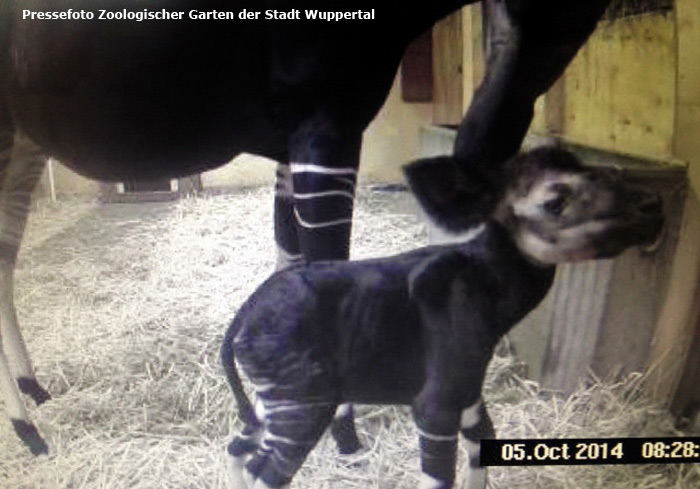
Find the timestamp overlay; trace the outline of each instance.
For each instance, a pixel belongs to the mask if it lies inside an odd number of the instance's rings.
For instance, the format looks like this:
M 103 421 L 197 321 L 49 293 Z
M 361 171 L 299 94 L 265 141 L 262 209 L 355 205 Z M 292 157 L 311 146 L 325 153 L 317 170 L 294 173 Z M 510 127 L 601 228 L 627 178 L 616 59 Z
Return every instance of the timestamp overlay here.
M 691 463 L 700 463 L 700 437 L 629 438 L 577 439 L 487 439 L 481 441 L 480 461 L 482 466 L 568 465 L 640 464 Z

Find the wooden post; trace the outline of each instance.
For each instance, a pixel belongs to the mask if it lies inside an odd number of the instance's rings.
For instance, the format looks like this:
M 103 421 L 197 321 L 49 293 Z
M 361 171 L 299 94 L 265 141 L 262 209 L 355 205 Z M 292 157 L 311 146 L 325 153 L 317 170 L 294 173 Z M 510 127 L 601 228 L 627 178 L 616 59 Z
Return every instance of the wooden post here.
M 47 161 L 47 170 L 49 182 L 50 198 L 51 202 L 57 202 L 56 191 L 54 170 L 54 158 L 49 157 Z
M 462 12 L 458 11 L 436 24 L 433 29 L 433 40 L 434 52 L 433 59 L 434 85 L 433 108 L 433 123 L 437 125 L 456 125 L 460 123 L 462 116 L 462 73 L 463 69 L 462 64 L 463 39 L 462 34 Z

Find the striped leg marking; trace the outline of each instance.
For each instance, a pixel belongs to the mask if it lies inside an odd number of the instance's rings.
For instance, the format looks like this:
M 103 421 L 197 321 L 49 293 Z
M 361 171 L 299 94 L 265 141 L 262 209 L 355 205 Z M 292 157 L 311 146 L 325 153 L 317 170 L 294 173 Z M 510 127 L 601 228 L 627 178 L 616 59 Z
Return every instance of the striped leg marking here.
M 49 394 L 37 383 L 27 350 L 19 328 L 13 298 L 14 269 L 16 256 L 20 246 L 31 202 L 31 194 L 37 184 L 46 162 L 39 152 L 37 147 L 27 140 L 18 136 L 14 139 L 11 131 L 0 129 L 0 386 L 7 410 L 17 435 L 35 455 L 48 452 L 48 447 L 36 428 L 29 419 L 18 388 L 32 397 L 38 405 L 50 398 Z
M 286 488 L 310 451 L 315 445 L 332 419 L 336 405 L 331 403 L 319 402 L 299 403 L 291 401 L 271 401 L 263 399 L 265 418 L 260 440 L 250 459 L 245 464 L 243 476 L 249 489 Z
M 494 432 L 492 423 L 483 402 L 479 401 L 463 411 L 461 417 L 461 433 L 465 440 L 467 452 L 469 457 L 468 466 L 463 482 L 464 489 L 484 489 L 486 486 L 486 469 L 480 465 L 480 440 L 484 438 L 494 438 Z
M 285 268 L 301 261 L 303 257 L 300 250 L 297 227 L 294 208 L 292 175 L 289 165 L 283 164 L 278 164 L 276 175 L 274 216 L 275 224 L 275 239 L 278 250 L 276 269 L 279 270 Z
M 317 229 L 350 224 L 354 199 L 357 170 L 353 168 L 335 168 L 318 165 L 297 163 L 290 163 L 293 185 L 293 196 L 295 204 L 295 216 L 298 224 L 304 229 Z

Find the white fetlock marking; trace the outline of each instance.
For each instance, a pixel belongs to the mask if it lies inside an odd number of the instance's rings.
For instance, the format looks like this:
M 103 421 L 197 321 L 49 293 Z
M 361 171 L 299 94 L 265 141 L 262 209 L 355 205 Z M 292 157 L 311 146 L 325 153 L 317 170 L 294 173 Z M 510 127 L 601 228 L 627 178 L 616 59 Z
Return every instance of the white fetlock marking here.
M 245 469 L 244 469 L 248 456 L 243 456 L 237 457 L 229 456 L 228 472 L 231 483 L 231 487 L 234 489 L 248 489 L 249 487 L 244 476 Z
M 487 476 L 485 468 L 476 468 L 466 467 L 466 474 L 463 480 L 463 484 L 462 485 L 463 489 L 486 489 L 486 480 Z
M 465 440 L 465 446 L 466 450 L 470 457 L 471 458 L 475 458 L 480 456 L 480 443 L 469 440 Z
M 479 410 L 481 405 L 481 401 L 480 400 L 471 406 L 462 411 L 460 421 L 460 425 L 461 429 L 470 428 L 477 425 L 480 420 Z
M 486 485 L 486 469 L 482 467 L 472 467 L 468 461 L 465 468 L 465 475 L 463 481 L 463 489 L 485 489 Z M 465 447 L 470 459 L 478 459 L 480 455 L 480 443 L 469 440 L 465 440 Z
M 419 484 L 418 489 L 438 489 L 444 485 L 444 482 L 429 475 L 422 472 Z
M 246 485 L 246 489 L 252 489 L 255 487 L 256 479 L 253 474 L 251 474 L 248 470 L 244 470 L 243 473 L 243 478 L 244 482 Z
M 351 411 L 351 404 L 343 404 L 339 405 L 334 416 L 335 419 L 337 419 L 345 417 L 349 415 Z
M 252 489 L 272 489 L 270 485 L 269 487 L 265 482 L 260 479 L 259 479 L 257 480 L 256 480 L 254 485 L 250 487 L 252 487 Z M 285 485 L 278 489 L 285 489 L 289 487 L 289 485 Z
M 275 269 L 277 270 L 281 270 L 299 262 L 302 260 L 303 256 L 302 254 L 295 254 L 289 253 L 283 249 L 278 246 L 277 251 L 277 257 Z

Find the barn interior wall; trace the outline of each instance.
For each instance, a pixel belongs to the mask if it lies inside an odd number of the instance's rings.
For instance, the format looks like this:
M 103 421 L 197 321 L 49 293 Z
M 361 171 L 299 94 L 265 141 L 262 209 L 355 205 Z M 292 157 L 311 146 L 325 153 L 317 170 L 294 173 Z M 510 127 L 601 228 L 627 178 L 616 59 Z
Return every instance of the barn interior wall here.
M 432 114 L 432 103 L 406 103 L 402 101 L 401 96 L 400 76 L 396 76 L 393 86 L 384 105 L 377 116 L 364 133 L 359 177 L 361 182 L 368 183 L 402 183 L 404 180 L 401 169 L 404 164 L 415 158 L 419 151 L 419 135 L 421 127 L 431 122 Z
M 642 15 L 610 22 L 603 22 L 557 84 L 538 103 L 532 131 L 557 135 L 569 141 L 609 151 L 687 164 L 689 185 L 681 223 L 680 236 L 673 262 L 669 284 L 657 323 L 650 354 L 650 393 L 659 401 L 670 405 L 676 414 L 688 413 L 689 406 L 700 406 L 700 396 L 694 383 L 700 373 L 700 362 L 691 347 L 700 343 L 700 188 L 700 50 L 700 3 L 695 0 L 677 0 L 674 13 Z
M 700 239 L 700 52 L 700 3 L 695 0 L 676 0 L 675 14 L 677 34 L 677 71 L 675 128 L 673 146 L 674 156 L 688 163 L 689 188 L 683 218 L 680 240 L 675 258 L 672 279 L 666 301 L 659 320 L 653 346 L 654 369 L 652 373 L 653 392 L 658 399 L 665 400 L 673 395 L 673 410 L 680 415 L 690 406 L 700 406 L 700 397 L 695 382 L 700 372 L 700 361 L 696 352 L 691 350 L 693 344 L 697 345 L 700 334 Z
M 669 284 L 661 306 L 650 353 L 650 391 L 657 400 L 669 404 L 676 414 L 688 413 L 689 407 L 700 406 L 700 396 L 697 392 L 697 380 L 700 376 L 700 357 L 691 349 L 700 345 L 700 209 L 700 52 L 700 3 L 696 0 L 675 0 L 675 10 L 671 12 L 639 15 L 614 21 L 603 21 L 562 77 L 537 104 L 531 133 L 543 135 L 555 135 L 568 141 L 603 150 L 687 165 L 689 185 L 682 216 L 679 240 L 671 268 Z M 475 52 L 480 41 L 477 22 L 470 25 L 464 22 L 465 53 Z M 464 90 L 471 93 L 474 86 L 474 70 L 465 65 Z
M 63 196 L 76 196 L 82 198 L 95 198 L 99 196 L 100 192 L 100 184 L 93 180 L 81 176 L 54 159 L 53 168 L 53 181 L 54 191 L 58 197 Z M 51 194 L 51 180 L 49 176 L 49 170 L 47 166 L 36 189 L 36 195 L 40 197 L 44 197 L 48 198 Z
M 672 157 L 675 113 L 675 23 L 672 14 L 646 14 L 610 21 L 603 21 L 567 69 L 564 76 L 547 95 L 541 105 L 533 129 L 557 134 L 570 142 L 610 151 L 657 159 L 668 159 Z

